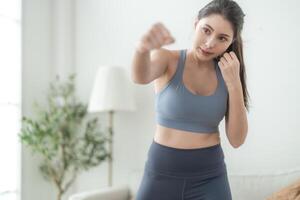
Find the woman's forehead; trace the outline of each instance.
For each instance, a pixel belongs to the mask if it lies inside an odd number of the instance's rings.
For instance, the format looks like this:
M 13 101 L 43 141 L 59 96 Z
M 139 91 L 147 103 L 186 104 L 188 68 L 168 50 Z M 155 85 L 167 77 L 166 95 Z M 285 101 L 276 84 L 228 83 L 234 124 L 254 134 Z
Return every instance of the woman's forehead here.
M 207 26 L 217 32 L 221 34 L 225 34 L 231 36 L 233 35 L 233 29 L 231 24 L 228 20 L 224 19 L 221 15 L 218 15 L 214 14 L 200 19 L 199 24 L 202 26 Z

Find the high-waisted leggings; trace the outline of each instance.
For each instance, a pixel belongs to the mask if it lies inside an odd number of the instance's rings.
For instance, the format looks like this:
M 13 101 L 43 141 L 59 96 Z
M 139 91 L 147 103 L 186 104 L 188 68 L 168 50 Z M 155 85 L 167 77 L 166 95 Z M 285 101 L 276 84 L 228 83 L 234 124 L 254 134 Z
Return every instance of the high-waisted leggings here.
M 212 146 L 193 149 L 180 149 L 160 144 L 153 140 L 148 151 L 148 157 L 145 164 L 143 176 L 136 194 L 135 200 L 232 200 L 230 186 L 228 181 L 226 165 L 224 161 L 224 156 L 222 148 L 220 144 Z

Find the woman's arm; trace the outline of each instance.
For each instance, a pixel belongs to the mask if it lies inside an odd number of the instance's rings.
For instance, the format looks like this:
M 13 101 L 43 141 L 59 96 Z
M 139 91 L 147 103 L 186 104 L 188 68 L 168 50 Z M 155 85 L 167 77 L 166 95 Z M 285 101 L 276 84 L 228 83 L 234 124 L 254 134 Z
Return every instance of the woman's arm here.
M 220 67 L 222 74 L 228 90 L 229 95 L 228 104 L 228 111 L 225 117 L 225 121 L 226 134 L 231 145 L 235 148 L 237 148 L 243 144 L 247 135 L 248 127 L 246 112 L 246 108 L 244 104 L 243 90 L 239 75 L 240 68 L 240 64 L 238 58 L 233 51 L 230 52 L 225 52 L 218 63 Z
M 244 100 L 242 91 L 242 87 L 240 83 L 240 82 L 232 86 L 228 87 L 229 97 L 229 101 L 228 106 L 229 106 L 227 114 L 225 117 L 225 121 L 226 133 L 228 139 L 231 145 L 235 148 L 237 148 L 243 144 L 246 138 L 248 130 L 248 124 L 247 120 L 246 109 L 244 104 Z
M 168 50 L 162 49 L 155 49 L 151 51 L 141 52 L 137 50 L 135 51 L 132 63 L 132 67 L 131 74 L 132 80 L 136 83 L 143 84 L 147 84 L 165 73 L 168 65 L 168 57 L 169 59 L 168 53 L 169 55 Z
M 169 51 L 161 48 L 164 45 L 172 43 L 175 41 L 167 29 L 164 25 L 160 23 L 156 23 L 146 32 L 138 43 L 135 50 L 133 59 L 132 64 L 131 77 L 134 82 L 141 84 L 145 84 L 149 83 L 160 76 L 165 73 L 168 65 L 169 55 Z

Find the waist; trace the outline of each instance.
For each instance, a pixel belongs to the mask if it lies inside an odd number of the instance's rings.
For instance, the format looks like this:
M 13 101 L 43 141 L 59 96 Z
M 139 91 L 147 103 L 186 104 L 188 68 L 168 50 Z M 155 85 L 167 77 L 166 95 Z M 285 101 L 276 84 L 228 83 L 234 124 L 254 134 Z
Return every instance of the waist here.
M 154 141 L 155 141 L 160 144 L 167 146 L 176 148 L 189 149 L 197 148 L 206 147 L 212 146 L 220 143 L 220 137 L 219 132 L 211 133 L 200 133 L 202 134 L 196 133 L 170 128 L 162 126 L 158 124 L 157 123 L 156 130 L 154 137 Z
M 146 164 L 145 166 L 147 170 L 165 175 L 173 176 L 178 177 L 185 177 L 196 178 L 213 176 L 224 173 L 226 170 L 226 165 L 224 161 L 224 154 L 221 145 L 219 144 L 212 146 L 203 148 L 191 149 L 179 149 L 166 146 L 156 143 L 154 139 L 149 149 Z

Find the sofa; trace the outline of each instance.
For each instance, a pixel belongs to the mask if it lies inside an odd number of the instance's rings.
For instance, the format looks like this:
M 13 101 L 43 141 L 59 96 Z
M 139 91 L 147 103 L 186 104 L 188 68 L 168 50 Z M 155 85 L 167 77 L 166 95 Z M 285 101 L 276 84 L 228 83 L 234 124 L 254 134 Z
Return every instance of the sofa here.
M 278 173 L 258 175 L 259 174 L 228 174 L 233 200 L 265 200 L 270 197 L 274 193 L 296 181 L 300 180 L 300 170 L 292 170 Z M 140 181 L 142 173 L 140 172 L 130 179 L 128 184 L 118 185 L 110 187 L 99 188 L 98 190 L 87 191 L 79 192 L 70 196 L 68 200 L 134 200 L 134 196 Z

